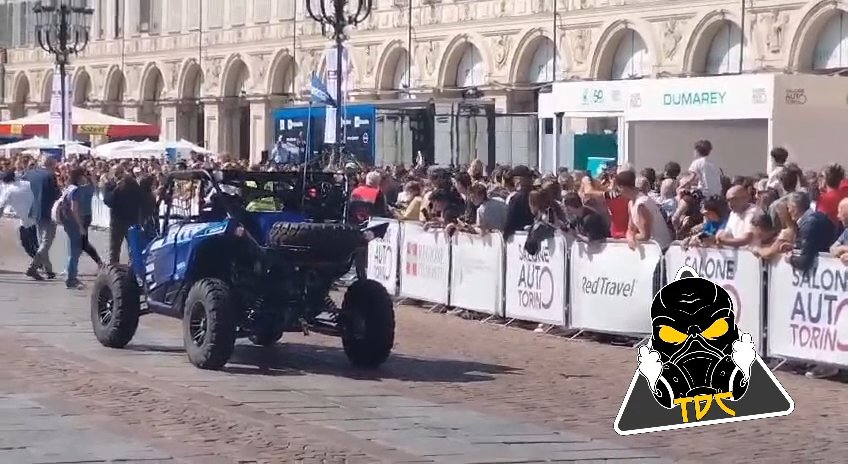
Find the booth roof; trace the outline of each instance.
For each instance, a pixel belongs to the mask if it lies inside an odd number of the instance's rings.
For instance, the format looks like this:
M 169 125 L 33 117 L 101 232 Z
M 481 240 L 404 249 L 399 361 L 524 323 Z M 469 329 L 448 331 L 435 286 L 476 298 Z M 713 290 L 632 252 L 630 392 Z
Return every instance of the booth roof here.
M 159 128 L 154 125 L 126 120 L 83 108 L 73 107 L 71 117 L 75 134 L 88 135 L 102 135 L 112 137 L 139 137 L 143 136 L 154 137 L 159 135 Z M 0 123 L 0 135 L 25 136 L 48 135 L 51 115 L 49 111 Z

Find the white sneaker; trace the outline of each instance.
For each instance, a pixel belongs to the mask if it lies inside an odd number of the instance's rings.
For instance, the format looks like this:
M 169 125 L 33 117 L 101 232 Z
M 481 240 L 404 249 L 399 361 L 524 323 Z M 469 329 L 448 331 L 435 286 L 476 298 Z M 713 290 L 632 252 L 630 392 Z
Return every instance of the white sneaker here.
M 539 324 L 534 330 L 535 333 L 544 333 L 545 331 L 545 324 Z
M 839 369 L 837 368 L 821 366 L 817 366 L 812 369 L 806 372 L 805 375 L 807 378 L 820 379 L 825 379 L 833 377 L 839 374 Z

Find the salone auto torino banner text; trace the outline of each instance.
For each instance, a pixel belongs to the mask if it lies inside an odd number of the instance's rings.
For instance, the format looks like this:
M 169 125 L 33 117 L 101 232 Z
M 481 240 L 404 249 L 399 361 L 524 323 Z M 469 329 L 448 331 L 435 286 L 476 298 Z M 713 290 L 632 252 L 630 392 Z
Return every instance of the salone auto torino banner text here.
M 848 366 L 848 267 L 832 256 L 819 256 L 815 267 L 806 273 L 795 269 L 783 259 L 775 260 L 770 266 L 769 282 L 768 333 L 767 341 L 770 355 Z
M 505 317 L 558 325 L 565 325 L 566 251 L 566 239 L 559 234 L 541 243 L 541 248 L 535 256 L 525 251 L 526 233 L 518 232 L 506 244 L 505 305 Z
M 691 247 L 685 250 L 679 244 L 674 244 L 665 253 L 667 282 L 673 281 L 678 270 L 684 266 L 693 267 L 700 277 L 707 279 L 726 289 L 732 298 L 736 323 L 740 330 L 751 334 L 755 340 L 761 340 L 763 331 L 762 311 L 763 305 L 763 271 L 761 261 L 750 250 L 737 248 L 709 248 Z M 764 354 L 764 346 L 757 344 L 757 348 L 760 354 Z

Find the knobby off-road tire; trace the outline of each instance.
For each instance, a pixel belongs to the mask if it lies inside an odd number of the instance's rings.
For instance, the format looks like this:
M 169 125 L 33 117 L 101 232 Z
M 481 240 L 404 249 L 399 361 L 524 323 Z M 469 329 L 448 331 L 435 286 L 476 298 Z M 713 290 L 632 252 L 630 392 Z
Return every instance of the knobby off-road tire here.
M 223 368 L 233 353 L 236 337 L 236 308 L 228 284 L 220 279 L 204 278 L 196 282 L 189 291 L 184 305 L 183 326 L 184 346 L 190 362 L 199 368 L 214 370 Z
M 320 259 L 333 260 L 346 260 L 359 247 L 365 243 L 361 232 L 358 228 L 345 224 L 305 223 L 278 222 L 273 225 L 269 233 L 268 244 L 273 247 L 290 246 L 305 247 L 311 249 L 311 253 Z
M 379 283 L 373 280 L 358 280 L 349 287 L 344 297 L 341 311 L 342 335 L 343 348 L 351 364 L 357 367 L 370 368 L 377 367 L 387 360 L 393 347 L 395 331 L 395 318 L 393 301 L 386 289 Z
M 91 297 L 90 312 L 93 331 L 97 339 L 103 346 L 111 348 L 124 348 L 132 339 L 138 327 L 140 314 L 140 289 L 128 267 L 124 265 L 109 265 L 99 272 L 93 285 Z

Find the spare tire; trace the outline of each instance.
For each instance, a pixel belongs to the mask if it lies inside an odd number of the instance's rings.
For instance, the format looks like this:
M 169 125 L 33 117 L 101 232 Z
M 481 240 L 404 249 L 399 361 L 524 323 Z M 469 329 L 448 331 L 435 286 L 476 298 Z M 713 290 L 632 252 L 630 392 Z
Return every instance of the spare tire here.
M 284 247 L 288 246 L 309 249 L 309 254 L 312 258 L 336 261 L 348 259 L 357 248 L 364 245 L 364 241 L 362 233 L 358 228 L 347 224 L 329 223 L 305 223 L 277 222 L 272 227 L 269 233 L 267 242 L 270 247 Z

